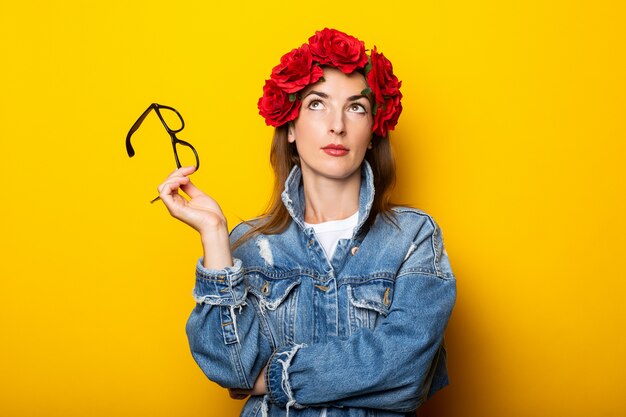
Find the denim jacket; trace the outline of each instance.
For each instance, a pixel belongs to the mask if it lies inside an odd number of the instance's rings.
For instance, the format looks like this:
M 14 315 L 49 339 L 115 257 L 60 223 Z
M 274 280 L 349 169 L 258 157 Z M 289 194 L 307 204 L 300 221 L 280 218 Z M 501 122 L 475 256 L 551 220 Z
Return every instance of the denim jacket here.
M 220 270 L 208 270 L 198 261 L 194 296 L 197 303 L 187 323 L 187 333 L 193 357 L 208 378 L 224 387 L 250 389 L 264 366 L 268 395 L 249 397 L 240 415 L 247 416 L 400 416 L 412 412 L 431 395 L 448 383 L 443 335 L 456 298 L 456 284 L 443 243 L 440 229 L 428 214 L 413 208 L 395 207 L 393 222 L 380 215 L 370 228 L 365 225 L 374 197 L 373 175 L 370 166 L 364 161 L 359 200 L 359 221 L 352 238 L 340 240 L 332 259 L 328 260 L 312 229 L 304 226 L 304 198 L 300 169 L 295 167 L 286 181 L 282 199 L 293 220 L 283 234 L 261 235 L 249 239 L 233 252 L 234 266 Z M 243 222 L 231 231 L 231 243 L 236 242 L 251 226 Z

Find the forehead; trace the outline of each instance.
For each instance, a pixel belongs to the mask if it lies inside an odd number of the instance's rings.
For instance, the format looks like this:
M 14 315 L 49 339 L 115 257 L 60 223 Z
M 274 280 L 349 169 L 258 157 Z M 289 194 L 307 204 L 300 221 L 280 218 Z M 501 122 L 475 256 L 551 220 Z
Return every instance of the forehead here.
M 306 87 L 301 93 L 303 97 L 312 90 L 323 92 L 331 96 L 351 96 L 360 94 L 367 86 L 364 75 L 356 71 L 350 74 L 344 74 L 341 70 L 331 67 L 323 67 L 324 73 L 323 79 Z

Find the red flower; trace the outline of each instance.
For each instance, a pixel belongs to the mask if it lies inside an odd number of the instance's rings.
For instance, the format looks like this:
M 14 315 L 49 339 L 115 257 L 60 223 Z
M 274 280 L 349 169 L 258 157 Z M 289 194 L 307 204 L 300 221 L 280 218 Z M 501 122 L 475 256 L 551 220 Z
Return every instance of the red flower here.
M 372 130 L 375 134 L 384 137 L 389 131 L 394 129 L 402 111 L 400 87 L 401 83 L 393 73 L 392 63 L 374 48 L 369 58 L 365 51 L 364 43 L 356 38 L 334 29 L 324 28 L 309 39 L 309 43 L 301 46 L 282 56 L 280 64 L 273 68 L 271 76 L 263 88 L 263 95 L 258 102 L 259 113 L 264 117 L 267 125 L 278 127 L 297 118 L 301 103 L 297 93 L 306 87 L 323 78 L 323 65 L 336 67 L 348 75 L 358 69 L 365 69 L 366 80 L 374 100 L 374 122 Z
M 401 83 L 393 73 L 392 64 L 384 55 L 377 52 L 376 46 L 371 52 L 371 67 L 367 73 L 367 82 L 371 90 L 375 100 L 376 106 L 376 112 L 374 118 L 373 132 L 378 135 L 385 136 L 389 130 L 394 129 L 402 110 L 401 100 L 402 95 L 399 90 Z
M 386 135 L 388 131 L 393 130 L 397 123 L 402 110 L 402 106 L 401 102 L 402 94 L 398 91 L 397 95 L 387 98 L 382 104 L 378 104 L 378 108 L 374 120 L 374 124 L 372 128 L 373 133 L 382 137 Z
M 294 93 L 302 89 L 308 85 L 317 82 L 323 75 L 323 70 L 317 65 L 313 65 L 313 59 L 308 45 L 304 44 L 299 48 L 294 49 L 290 52 L 282 56 L 280 64 L 273 68 L 271 78 L 276 84 L 280 88 L 287 93 Z
M 274 80 L 267 80 L 263 88 L 263 95 L 258 102 L 259 114 L 265 118 L 266 124 L 275 127 L 281 126 L 283 124 L 297 118 L 301 102 L 295 95 L 291 95 L 294 101 L 290 101 L 290 95 L 277 86 Z
M 321 31 L 317 31 L 315 35 L 309 38 L 310 49 L 314 60 L 318 62 L 322 65 L 330 65 L 338 68 L 346 74 L 350 74 L 357 68 L 362 68 L 368 63 L 368 58 L 365 52 L 365 48 L 364 43 L 356 38 L 337 30 L 325 28 Z

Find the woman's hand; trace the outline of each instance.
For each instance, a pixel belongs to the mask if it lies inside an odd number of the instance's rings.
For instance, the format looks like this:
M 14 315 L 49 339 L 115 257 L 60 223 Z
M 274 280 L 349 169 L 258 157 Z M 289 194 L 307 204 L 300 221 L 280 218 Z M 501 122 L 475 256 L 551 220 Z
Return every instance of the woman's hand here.
M 195 166 L 179 168 L 171 174 L 167 178 L 158 188 L 159 196 L 172 216 L 189 225 L 200 233 L 204 251 L 204 257 L 203 266 L 209 269 L 222 269 L 233 265 L 230 249 L 227 221 L 221 209 L 215 200 L 201 191 L 192 184 L 188 176 L 195 172 Z M 180 189 L 189 197 L 189 201 L 179 194 Z
M 229 388 L 228 391 L 231 398 L 237 400 L 241 400 L 246 398 L 250 395 L 251 391 L 252 390 L 243 389 Z
M 259 395 L 263 395 L 267 394 L 267 390 L 265 382 L 265 376 L 266 368 L 265 366 L 258 376 L 255 382 L 253 389 L 249 390 L 245 389 L 240 389 L 230 388 L 228 389 L 230 397 L 234 399 L 245 399 L 249 394 L 254 396 Z
M 226 219 L 221 209 L 216 201 L 204 193 L 192 184 L 189 177 L 195 170 L 195 166 L 179 168 L 169 175 L 163 183 L 158 186 L 159 196 L 172 216 L 187 224 L 202 234 L 213 231 L 221 227 L 226 228 Z M 189 201 L 179 194 L 179 188 L 189 197 Z

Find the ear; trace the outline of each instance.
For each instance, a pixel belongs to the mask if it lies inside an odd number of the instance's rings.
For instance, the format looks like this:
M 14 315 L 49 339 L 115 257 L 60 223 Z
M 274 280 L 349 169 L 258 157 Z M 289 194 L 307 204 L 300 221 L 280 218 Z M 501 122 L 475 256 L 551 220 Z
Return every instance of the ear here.
M 295 137 L 294 126 L 293 122 L 289 122 L 287 126 L 288 130 L 287 134 L 288 142 L 290 143 L 294 143 L 295 141 Z
M 373 145 L 371 141 L 370 141 L 367 147 L 367 149 L 371 149 L 370 150 L 373 148 Z

